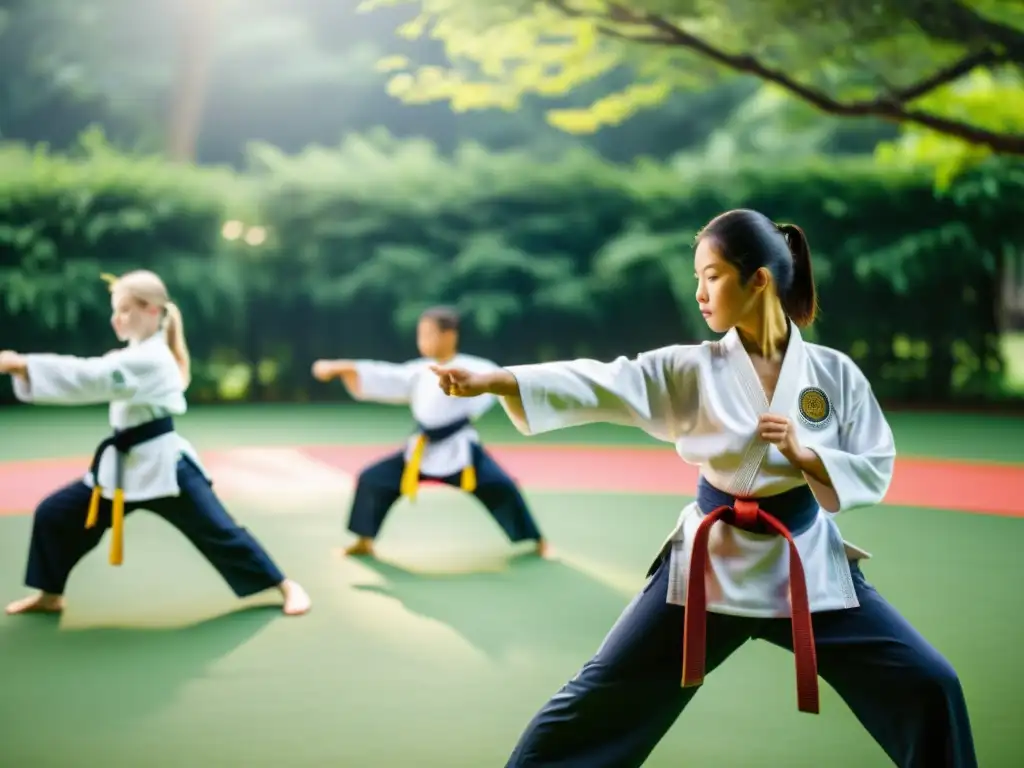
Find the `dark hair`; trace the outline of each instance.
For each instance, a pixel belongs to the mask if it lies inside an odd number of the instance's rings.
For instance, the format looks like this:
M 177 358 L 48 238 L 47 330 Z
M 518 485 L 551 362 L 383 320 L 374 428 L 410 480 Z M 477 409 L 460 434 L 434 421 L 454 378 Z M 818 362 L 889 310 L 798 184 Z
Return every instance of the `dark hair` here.
M 420 319 L 433 321 L 441 332 L 450 331 L 458 331 L 460 326 L 460 314 L 455 308 L 448 306 L 436 306 L 427 309 L 421 314 Z
M 803 230 L 795 224 L 776 224 L 762 213 L 747 209 L 735 209 L 715 217 L 698 234 L 696 240 L 712 239 L 718 247 L 722 258 L 737 268 L 742 282 L 747 282 L 759 268 L 764 267 L 771 273 L 776 284 L 784 312 L 798 327 L 807 327 L 813 322 L 817 309 L 817 300 L 809 246 Z

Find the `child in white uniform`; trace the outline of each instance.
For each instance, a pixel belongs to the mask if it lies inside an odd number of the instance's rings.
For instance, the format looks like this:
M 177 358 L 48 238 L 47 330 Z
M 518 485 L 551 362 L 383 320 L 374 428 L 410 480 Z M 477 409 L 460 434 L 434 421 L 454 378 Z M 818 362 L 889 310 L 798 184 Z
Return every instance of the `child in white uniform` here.
M 136 270 L 111 281 L 112 323 L 116 336 L 128 345 L 97 358 L 0 352 L 0 372 L 12 375 L 16 397 L 27 403 L 66 405 L 109 403 L 110 424 L 115 434 L 99 445 L 87 476 L 51 494 L 35 510 L 25 583 L 41 592 L 7 605 L 8 614 L 62 611 L 66 581 L 75 564 L 99 543 L 107 527 L 112 529 L 110 562 L 119 566 L 124 556 L 124 516 L 139 508 L 151 510 L 179 529 L 219 572 L 238 597 L 245 597 L 274 587 L 283 595 L 285 615 L 305 614 L 312 604 L 302 586 L 284 576 L 252 535 L 232 519 L 215 494 L 192 446 L 174 431 L 173 417 L 187 412 L 184 392 L 190 380 L 190 361 L 179 310 L 170 300 L 162 280 L 152 272 Z
M 416 423 L 416 430 L 403 449 L 364 469 L 359 476 L 349 518 L 349 530 L 359 538 L 346 552 L 351 555 L 373 555 L 373 544 L 390 509 L 401 496 L 415 498 L 420 478 L 432 478 L 472 494 L 486 507 L 511 542 L 535 541 L 537 555 L 544 556 L 550 552 L 517 486 L 480 444 L 479 436 L 471 423 L 497 402 L 490 394 L 462 401 L 448 398 L 438 391 L 430 366 L 438 361 L 477 371 L 497 370 L 495 363 L 458 352 L 459 314 L 450 307 L 435 307 L 424 312 L 417 326 L 417 344 L 422 358 L 401 364 L 372 361 L 320 360 L 313 365 L 313 375 L 322 382 L 339 377 L 355 399 L 409 405 Z

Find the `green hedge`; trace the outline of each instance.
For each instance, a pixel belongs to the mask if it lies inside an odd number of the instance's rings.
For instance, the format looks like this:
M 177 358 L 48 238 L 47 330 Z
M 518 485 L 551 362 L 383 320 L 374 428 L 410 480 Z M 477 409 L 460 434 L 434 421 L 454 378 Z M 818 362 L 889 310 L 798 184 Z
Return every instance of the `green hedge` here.
M 1002 255 L 1020 237 L 1021 224 L 1013 205 L 1024 190 L 1024 173 L 1014 164 L 983 168 L 946 195 L 937 196 L 927 174 L 880 169 L 866 162 L 834 160 L 779 169 L 690 165 L 613 167 L 581 151 L 552 164 L 538 164 L 523 154 L 492 155 L 472 146 L 445 160 L 428 145 L 373 136 L 352 138 L 337 150 L 314 149 L 289 158 L 268 147 L 253 147 L 249 175 L 182 167 L 115 155 L 97 142 L 75 159 L 6 149 L 0 155 L 0 322 L 5 329 L 2 346 L 93 354 L 107 344 L 107 298 L 97 275 L 145 265 L 165 275 L 184 311 L 198 375 L 192 398 L 306 399 L 336 392 L 309 382 L 308 364 L 318 356 L 412 357 L 414 320 L 424 305 L 455 302 L 466 312 L 465 348 L 507 363 L 581 355 L 606 358 L 676 341 L 708 337 L 694 309 L 691 242 L 696 228 L 721 210 L 744 205 L 802 225 L 809 234 L 819 279 L 822 313 L 814 338 L 847 351 L 859 361 L 883 397 L 935 401 L 1000 394 L 1001 373 L 996 318 L 998 273 Z M 224 221 L 240 221 L 243 233 L 264 227 L 269 239 L 256 245 L 221 236 Z
M 0 324 L 3 346 L 27 350 L 49 350 L 85 354 L 100 353 L 116 343 L 109 331 L 110 300 L 100 276 L 102 272 L 119 273 L 136 268 L 150 268 L 162 274 L 182 307 L 188 328 L 205 330 L 189 337 L 200 361 L 197 388 L 209 387 L 202 362 L 215 348 L 208 331 L 233 318 L 229 331 L 241 325 L 240 305 L 245 293 L 239 279 L 239 265 L 217 257 L 224 243 L 220 230 L 225 219 L 256 209 L 259 192 L 251 182 L 218 169 L 205 170 L 166 164 L 158 159 L 125 157 L 109 150 L 98 136 L 85 136 L 80 153 L 68 158 L 8 145 L 0 146 Z

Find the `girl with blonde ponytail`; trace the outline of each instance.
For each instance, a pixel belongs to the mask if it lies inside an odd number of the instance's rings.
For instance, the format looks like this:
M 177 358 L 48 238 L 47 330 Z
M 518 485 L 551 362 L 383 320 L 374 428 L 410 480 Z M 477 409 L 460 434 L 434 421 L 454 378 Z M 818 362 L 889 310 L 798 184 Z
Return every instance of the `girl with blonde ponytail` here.
M 164 330 L 166 342 L 179 368 L 184 386 L 187 390 L 191 380 L 190 369 L 190 354 L 186 343 L 182 316 L 178 306 L 172 302 L 166 302 L 164 309 L 165 314 L 164 323 Z
M 29 550 L 26 584 L 40 592 L 9 604 L 8 614 L 62 611 L 67 578 L 78 561 L 98 544 L 106 529 L 111 528 L 110 564 L 121 565 L 124 555 L 124 519 L 132 511 L 145 507 L 176 527 L 203 553 L 240 599 L 274 587 L 282 593 L 286 615 L 301 615 L 311 608 L 310 598 L 300 585 L 285 577 L 251 534 L 232 519 L 213 491 L 211 482 L 193 447 L 175 431 L 173 418 L 187 412 L 184 394 L 190 381 L 190 360 L 180 310 L 170 299 L 164 282 L 154 272 L 139 270 L 118 277 L 104 276 L 110 285 L 113 329 L 125 346 L 101 357 L 87 358 L 49 354 L 20 354 L 10 351 L 0 352 L 0 373 L 12 374 L 16 396 L 26 403 L 76 405 L 108 402 L 112 434 L 99 444 L 86 477 L 52 493 L 36 508 Z

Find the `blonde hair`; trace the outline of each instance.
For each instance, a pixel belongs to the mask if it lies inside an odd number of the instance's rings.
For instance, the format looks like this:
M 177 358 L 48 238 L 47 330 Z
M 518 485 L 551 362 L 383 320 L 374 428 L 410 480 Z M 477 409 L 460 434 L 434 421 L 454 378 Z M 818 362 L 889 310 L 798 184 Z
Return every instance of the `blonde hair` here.
M 168 291 L 162 279 L 153 272 L 146 270 L 134 270 L 118 277 L 104 275 L 112 292 L 122 292 L 144 305 L 157 307 L 163 309 L 163 318 L 161 324 L 169 349 L 177 362 L 182 378 L 183 384 L 187 387 L 190 381 L 190 354 L 186 342 L 182 316 L 178 307 L 170 300 Z

